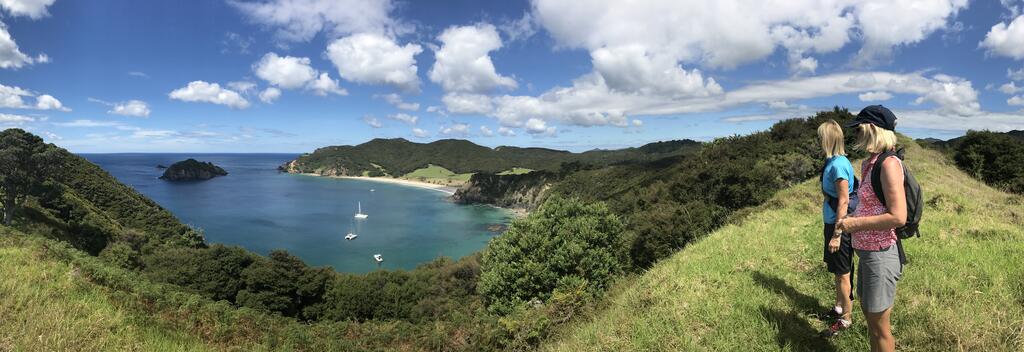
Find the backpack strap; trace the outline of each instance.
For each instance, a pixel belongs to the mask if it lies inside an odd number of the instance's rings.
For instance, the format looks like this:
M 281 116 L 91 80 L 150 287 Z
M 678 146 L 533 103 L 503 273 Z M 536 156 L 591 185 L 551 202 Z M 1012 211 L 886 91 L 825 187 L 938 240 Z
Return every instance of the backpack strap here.
M 871 176 L 871 183 L 873 192 L 882 205 L 887 206 L 884 193 L 882 189 L 882 182 L 881 178 L 882 164 L 886 158 L 895 156 L 896 157 L 902 159 L 903 149 L 898 150 L 900 151 L 887 151 L 880 154 L 877 158 L 872 167 Z

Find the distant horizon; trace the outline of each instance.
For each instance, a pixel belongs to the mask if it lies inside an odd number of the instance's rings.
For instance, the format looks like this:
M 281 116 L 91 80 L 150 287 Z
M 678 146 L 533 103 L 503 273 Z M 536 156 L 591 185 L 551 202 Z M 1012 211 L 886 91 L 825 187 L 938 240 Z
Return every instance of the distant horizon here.
M 233 0 L 158 2 L 119 0 L 92 3 L 63 0 L 18 1 L 0 3 L 0 90 L 0 128 L 20 127 L 78 153 L 165 152 L 248 153 L 308 152 L 328 145 L 351 145 L 374 138 L 405 138 L 419 143 L 455 137 L 490 147 L 502 145 L 531 146 L 572 151 L 625 148 L 660 140 L 690 139 L 700 141 L 763 130 L 779 120 L 812 115 L 839 105 L 855 113 L 866 105 L 884 104 L 898 115 L 898 131 L 914 138 L 953 139 L 969 129 L 1005 131 L 1024 127 L 1024 6 L 1018 1 L 995 2 L 936 0 L 912 6 L 897 2 L 881 8 L 870 3 L 782 2 L 767 10 L 759 2 L 717 7 L 710 3 L 648 0 L 633 4 L 592 0 L 577 5 L 555 0 L 526 0 L 493 2 L 381 0 Z M 688 18 L 693 25 L 683 26 L 672 18 Z

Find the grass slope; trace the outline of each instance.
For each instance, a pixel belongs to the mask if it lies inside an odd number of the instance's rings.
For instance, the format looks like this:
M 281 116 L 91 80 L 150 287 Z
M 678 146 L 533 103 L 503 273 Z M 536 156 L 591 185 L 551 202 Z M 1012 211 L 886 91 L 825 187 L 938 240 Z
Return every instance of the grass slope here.
M 4 269 L 0 279 L 0 324 L 0 350 L 37 351 L 72 351 L 127 350 L 150 351 L 201 351 L 212 350 L 195 337 L 154 326 L 142 315 L 124 308 L 112 300 L 107 289 L 84 280 L 78 270 L 68 264 L 43 258 L 32 248 L 19 243 L 20 234 L 6 227 L 0 227 L 0 266 Z
M 466 173 L 458 174 L 441 166 L 430 164 L 427 167 L 421 168 L 402 176 L 401 178 L 411 180 L 443 184 L 447 184 L 456 183 L 460 184 L 468 181 L 473 174 L 471 173 Z
M 821 261 L 820 193 L 815 179 L 779 193 L 769 202 L 660 263 L 641 276 L 626 280 L 610 292 L 606 304 L 589 318 L 569 327 L 543 347 L 547 351 L 622 350 L 864 350 L 868 347 L 866 327 L 857 301 L 854 327 L 845 335 L 830 341 L 816 336 L 826 326 L 812 315 L 831 305 L 832 279 Z M 1024 257 L 1024 215 L 1020 214 L 1024 198 L 999 192 L 962 173 L 937 152 L 910 145 L 907 164 L 924 188 L 927 204 L 922 225 L 923 237 L 905 242 L 910 262 L 905 268 L 892 318 L 898 350 L 1024 350 L 1024 270 L 1018 261 Z

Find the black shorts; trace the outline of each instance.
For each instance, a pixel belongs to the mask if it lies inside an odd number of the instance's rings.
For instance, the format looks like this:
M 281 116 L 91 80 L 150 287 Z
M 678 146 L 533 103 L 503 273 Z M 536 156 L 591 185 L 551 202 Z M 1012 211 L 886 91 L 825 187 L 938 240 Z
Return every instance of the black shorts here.
M 850 273 L 853 271 L 853 255 L 852 240 L 849 233 L 842 233 L 839 249 L 834 253 L 830 253 L 828 244 L 832 237 L 835 229 L 835 224 L 824 224 L 823 260 L 827 265 L 828 271 L 834 274 L 839 275 Z

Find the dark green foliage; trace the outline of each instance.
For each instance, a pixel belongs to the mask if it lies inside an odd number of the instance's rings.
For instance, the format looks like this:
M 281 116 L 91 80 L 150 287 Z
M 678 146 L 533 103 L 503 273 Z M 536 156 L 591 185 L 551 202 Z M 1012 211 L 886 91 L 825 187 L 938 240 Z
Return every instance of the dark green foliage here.
M 642 268 L 650 267 L 657 259 L 668 257 L 687 244 L 709 233 L 720 225 L 728 211 L 723 207 L 697 200 L 686 203 L 662 202 L 651 205 L 642 212 L 634 215 L 633 220 L 636 237 L 630 249 L 631 258 L 635 267 Z
M 275 250 L 270 253 L 269 260 L 261 258 L 242 271 L 241 276 L 243 287 L 237 294 L 236 301 L 239 305 L 266 311 L 278 312 L 284 315 L 310 320 L 318 318 L 322 314 L 321 300 L 332 273 L 326 270 L 308 268 L 300 259 L 281 250 Z
M 616 150 L 595 150 L 582 153 L 577 153 L 541 148 L 524 148 L 503 146 L 492 149 L 464 140 L 446 139 L 425 144 L 415 143 L 400 138 L 396 139 L 377 139 L 355 146 L 334 146 L 317 149 L 314 153 L 301 156 L 294 162 L 295 172 L 332 173 L 350 175 L 361 175 L 365 172 L 371 172 L 370 177 L 384 174 L 373 164 L 380 165 L 388 175 L 401 176 L 431 164 L 438 165 L 457 173 L 497 173 L 517 167 L 539 170 L 558 171 L 562 163 L 573 162 L 600 165 L 639 160 L 651 160 L 685 153 L 699 148 L 700 143 L 688 140 L 653 143 L 642 147 Z M 282 169 L 288 169 L 286 164 Z
M 0 193 L 3 210 L 0 222 L 6 225 L 12 224 L 18 208 L 30 194 L 42 185 L 45 180 L 39 173 L 48 171 L 53 165 L 54 153 L 54 147 L 43 143 L 42 139 L 20 129 L 8 129 L 0 132 Z
M 238 293 L 244 286 L 242 272 L 257 260 L 257 256 L 238 247 L 231 247 L 215 244 L 206 249 L 198 248 L 165 248 L 144 257 L 145 271 L 150 277 L 157 281 L 171 283 L 193 290 L 215 300 L 225 300 L 233 303 Z
M 119 267 L 127 269 L 135 269 L 141 267 L 141 259 L 138 251 L 132 248 L 128 243 L 119 242 L 108 246 L 99 253 L 100 258 Z
M 1008 134 L 984 131 L 969 131 L 965 136 L 952 146 L 953 159 L 959 168 L 991 185 L 1018 194 L 1024 194 L 1024 139 Z
M 536 211 L 526 218 L 514 222 L 506 233 L 494 239 L 483 252 L 481 277 L 478 287 L 490 310 L 500 314 L 506 314 L 513 311 L 517 305 L 536 299 L 546 301 L 561 281 L 570 276 L 583 280 L 589 288 L 597 292 L 603 289 L 628 266 L 628 259 L 625 246 L 626 231 L 619 219 L 602 204 L 588 204 L 575 199 L 550 198 Z

